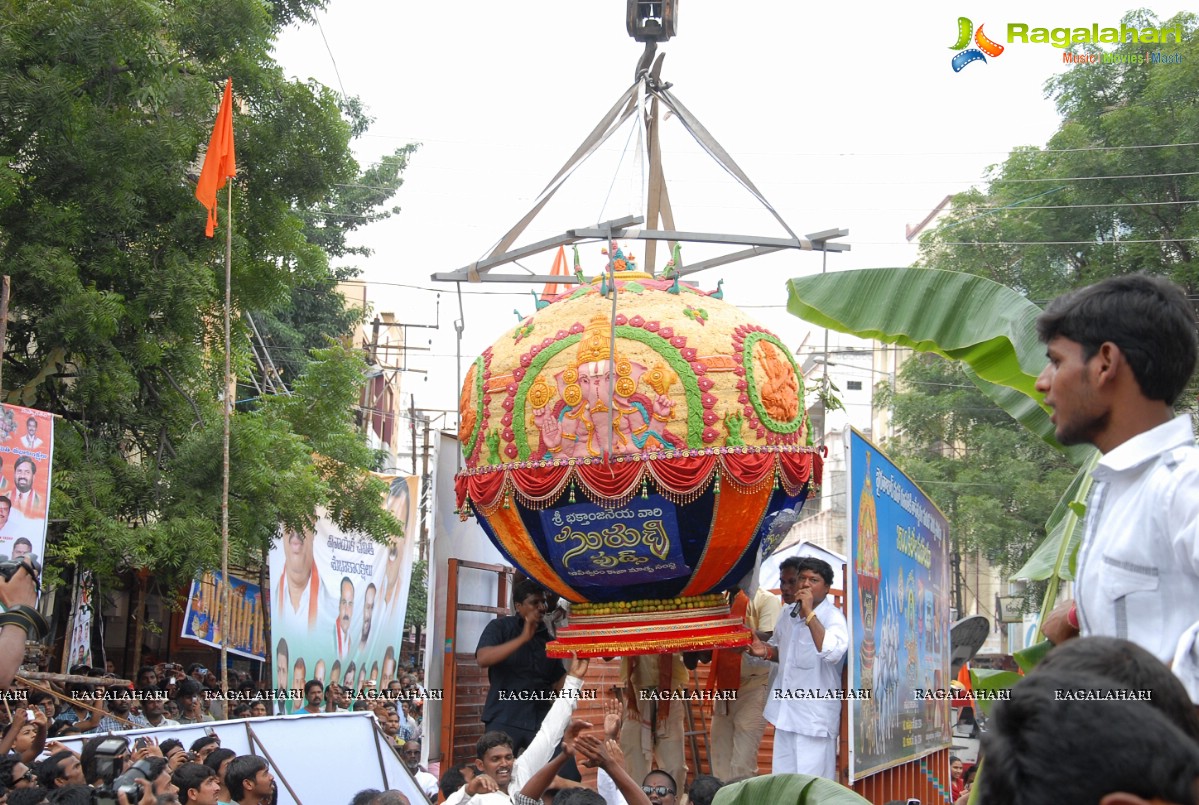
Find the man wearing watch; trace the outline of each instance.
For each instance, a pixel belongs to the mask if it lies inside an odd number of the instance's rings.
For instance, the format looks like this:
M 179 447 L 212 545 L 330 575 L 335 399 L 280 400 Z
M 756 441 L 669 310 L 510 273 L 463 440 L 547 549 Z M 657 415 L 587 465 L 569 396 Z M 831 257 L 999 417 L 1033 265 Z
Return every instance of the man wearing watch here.
M 833 580 L 832 566 L 820 559 L 791 557 L 780 564 L 780 585 L 784 607 L 769 642 L 764 643 L 755 638 L 749 649 L 751 655 L 779 663 L 764 712 L 766 719 L 775 726 L 772 773 L 800 773 L 836 779 L 836 749 L 841 709 L 842 671 L 849 641 L 845 617 L 828 596 Z
M 27 639 L 40 640 L 49 629 L 45 619 L 35 608 L 37 602 L 38 586 L 36 572 L 27 558 L 9 572 L 0 568 L 0 603 L 6 611 L 0 615 L 0 689 L 8 690 L 25 656 L 25 643 Z

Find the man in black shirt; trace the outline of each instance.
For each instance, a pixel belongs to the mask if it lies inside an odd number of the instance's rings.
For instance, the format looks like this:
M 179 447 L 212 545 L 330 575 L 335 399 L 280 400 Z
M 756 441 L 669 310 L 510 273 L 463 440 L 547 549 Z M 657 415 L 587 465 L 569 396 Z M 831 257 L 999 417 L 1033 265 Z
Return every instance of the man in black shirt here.
M 514 585 L 513 597 L 516 614 L 498 618 L 486 626 L 475 653 L 479 666 L 488 669 L 490 687 L 482 715 L 485 731 L 502 731 L 512 738 L 514 752 L 519 753 L 531 742 L 553 702 L 553 696 L 566 673 L 561 661 L 546 657 L 546 645 L 551 638 L 542 620 L 547 610 L 544 590 L 533 580 L 525 579 Z

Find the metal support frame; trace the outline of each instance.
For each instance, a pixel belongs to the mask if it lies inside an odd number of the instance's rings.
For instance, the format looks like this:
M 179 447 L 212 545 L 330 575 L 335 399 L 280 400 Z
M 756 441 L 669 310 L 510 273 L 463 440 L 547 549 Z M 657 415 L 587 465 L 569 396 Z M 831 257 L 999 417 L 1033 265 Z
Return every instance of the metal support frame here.
M 844 252 L 851 248 L 848 244 L 827 242 L 832 238 L 847 236 L 848 229 L 832 229 L 806 236 L 797 236 L 728 153 L 682 103 L 670 91 L 671 85 L 660 79 L 663 56 L 659 55 L 651 70 L 640 70 L 634 84 L 627 89 L 543 190 L 531 210 L 504 235 L 489 255 L 457 270 L 431 274 L 432 280 L 446 282 L 571 283 L 574 279 L 538 274 L 491 274 L 494 268 L 562 246 L 610 239 L 680 242 L 745 246 L 751 247 L 708 259 L 678 270 L 682 275 L 785 249 Z M 630 216 L 576 229 L 512 250 L 514 242 L 576 169 L 634 114 L 640 115 L 649 133 L 646 144 L 650 167 L 650 185 L 645 205 L 650 229 L 634 228 L 646 221 L 644 217 Z M 675 229 L 664 177 L 659 142 L 659 109 L 663 106 L 677 118 L 703 149 L 774 217 L 789 237 L 771 237 L 749 234 L 700 233 Z M 655 262 L 647 257 L 646 267 L 652 274 Z

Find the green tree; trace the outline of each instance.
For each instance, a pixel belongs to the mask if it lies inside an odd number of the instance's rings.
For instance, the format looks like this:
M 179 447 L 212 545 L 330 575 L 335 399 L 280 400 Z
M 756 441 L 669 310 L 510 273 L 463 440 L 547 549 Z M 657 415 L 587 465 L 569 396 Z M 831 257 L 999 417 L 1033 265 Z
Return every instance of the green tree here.
M 1193 295 L 1199 288 L 1199 267 L 1194 254 L 1199 238 L 1199 177 L 1193 168 L 1199 133 L 1199 100 L 1193 91 L 1199 80 L 1199 44 L 1196 15 L 1185 13 L 1163 22 L 1146 10 L 1131 12 L 1123 20 L 1139 28 L 1180 25 L 1185 32 L 1181 43 L 1161 45 L 1162 54 L 1182 56 L 1180 63 L 1067 70 L 1046 82 L 1063 120 L 1045 147 L 1021 146 L 991 170 L 986 186 L 956 195 L 949 210 L 922 239 L 919 266 L 966 272 L 1011 287 L 1042 305 L 1062 292 L 1115 275 L 1142 271 L 1171 278 Z M 1018 428 L 956 368 L 930 357 L 913 362 L 902 373 L 908 382 L 894 399 L 896 422 L 905 432 L 895 449 L 897 462 L 914 477 L 933 479 L 927 490 L 948 513 L 962 549 L 979 549 L 1008 576 L 1025 563 L 1043 531 L 1042 526 L 1070 476 L 1063 461 Z M 1145 46 L 1128 43 L 1115 52 L 1144 55 Z M 1095 46 L 1075 45 L 1076 51 L 1100 53 Z M 1184 399 L 1195 400 L 1194 386 Z
M 110 575 L 129 567 L 151 568 L 165 589 L 216 563 L 220 528 L 222 341 L 224 195 L 217 239 L 203 237 L 204 211 L 192 194 L 225 76 L 233 76 L 238 172 L 233 188 L 233 298 L 236 311 L 253 311 L 274 336 L 288 329 L 287 378 L 294 396 L 265 400 L 238 413 L 233 421 L 230 529 L 234 559 L 262 557 L 279 522 L 298 523 L 324 504 L 338 521 L 381 538 L 399 526 L 379 505 L 383 487 L 363 474 L 373 458 L 354 431 L 353 412 L 364 366 L 361 357 L 332 344 L 356 319 L 332 290 L 339 277 L 328 258 L 354 254 L 345 239 L 355 227 L 393 213 L 385 205 L 400 183 L 410 146 L 363 170 L 351 155 L 350 142 L 370 125 L 359 104 L 315 83 L 288 80 L 269 55 L 279 29 L 324 7 L 321 0 L 199 2 L 195 0 L 12 0 L 0 12 L 0 155 L 0 259 L 13 279 L 12 317 L 3 363 L 6 399 L 57 413 L 53 510 L 55 553 Z M 234 371 L 241 378 L 255 371 L 241 322 L 234 333 Z
M 1199 17 L 1185 12 L 1163 22 L 1146 9 L 1128 13 L 1123 21 L 1138 28 L 1179 25 L 1184 31 L 1181 43 L 1154 45 L 1165 57 L 1180 56 L 1180 63 L 1100 66 L 1065 71 L 1046 82 L 1046 93 L 1053 97 L 1063 121 L 1045 147 L 1016 147 L 1002 164 L 992 168 L 986 187 L 955 195 L 951 209 L 922 239 L 920 265 L 969 272 L 1011 287 L 1042 303 L 1066 290 L 1115 275 L 1140 271 L 1169 277 L 1193 294 L 1199 287 L 1199 265 L 1194 256 L 1199 237 L 1199 177 L 1194 168 L 1199 131 L 1199 101 L 1193 89 L 1199 82 Z M 1146 45 L 1130 43 L 1119 45 L 1114 52 L 1144 57 Z M 1102 53 L 1095 45 L 1074 45 L 1075 52 Z
M 978 551 L 1007 578 L 1022 566 L 1045 537 L 1045 524 L 1053 510 L 1060 491 L 1068 485 L 1076 470 L 1063 455 L 1029 433 L 973 384 L 960 365 L 930 353 L 914 355 L 900 370 L 898 389 L 884 396 L 883 405 L 890 403 L 899 438 L 887 445 L 888 453 L 904 471 L 919 482 L 948 518 L 953 542 L 955 576 L 954 603 L 962 612 L 960 557 Z

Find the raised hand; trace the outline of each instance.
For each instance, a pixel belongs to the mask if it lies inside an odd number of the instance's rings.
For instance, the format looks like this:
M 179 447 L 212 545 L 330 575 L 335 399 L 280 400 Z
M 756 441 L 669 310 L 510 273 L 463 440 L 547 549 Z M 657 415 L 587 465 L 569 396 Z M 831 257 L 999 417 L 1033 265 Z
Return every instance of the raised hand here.
M 478 774 L 466 785 L 466 793 L 472 796 L 480 794 L 497 792 L 499 789 L 498 785 L 494 779 L 488 775 L 484 774 Z
M 622 722 L 622 705 L 620 701 L 614 698 L 604 699 L 604 734 L 606 738 L 618 738 Z
M 589 659 L 585 658 L 579 658 L 576 654 L 572 654 L 572 660 L 569 671 L 569 675 L 573 676 L 580 679 L 583 679 L 589 666 Z
M 578 756 L 585 758 L 583 765 L 592 768 L 608 768 L 612 759 L 605 749 L 604 743 L 597 737 L 592 735 L 580 735 L 575 742 L 575 750 Z
M 575 753 L 575 743 L 581 732 L 585 729 L 591 728 L 593 724 L 581 719 L 573 719 L 564 734 L 562 745 L 564 753 L 573 756 Z

